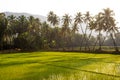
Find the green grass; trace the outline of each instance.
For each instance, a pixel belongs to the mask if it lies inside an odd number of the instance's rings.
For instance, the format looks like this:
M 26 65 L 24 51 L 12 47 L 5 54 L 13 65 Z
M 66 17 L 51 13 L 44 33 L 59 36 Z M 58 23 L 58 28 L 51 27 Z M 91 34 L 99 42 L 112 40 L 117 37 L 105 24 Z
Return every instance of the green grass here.
M 94 54 L 86 53 L 68 52 L 31 52 L 29 53 L 22 53 L 4 54 L 0 54 L 0 80 L 120 80 L 120 55 L 104 54 Z

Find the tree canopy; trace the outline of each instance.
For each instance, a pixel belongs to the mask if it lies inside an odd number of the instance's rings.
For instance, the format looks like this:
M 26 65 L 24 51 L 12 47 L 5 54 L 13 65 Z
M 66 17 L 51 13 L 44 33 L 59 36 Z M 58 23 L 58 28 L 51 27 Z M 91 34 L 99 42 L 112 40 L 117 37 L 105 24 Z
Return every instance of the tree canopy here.
M 82 51 L 93 51 L 97 50 L 101 51 L 102 50 L 102 46 L 114 46 L 115 51 L 117 51 L 118 53 L 119 49 L 118 46 L 120 45 L 118 42 L 119 31 L 117 26 L 116 25 L 116 21 L 114 17 L 114 11 L 109 8 L 107 8 L 97 14 L 93 16 L 92 17 L 89 11 L 88 11 L 84 14 L 83 14 L 80 12 L 76 13 L 75 17 L 74 18 L 68 14 L 63 15 L 61 19 L 57 14 L 56 14 L 52 11 L 49 12 L 47 16 L 47 21 L 41 22 L 41 20 L 32 16 L 27 17 L 23 15 L 17 17 L 13 15 L 9 16 L 6 17 L 4 13 L 0 13 L 0 48 L 1 50 L 6 49 L 16 49 L 16 48 L 24 50 L 61 50 L 62 48 L 65 50 L 73 50 L 73 47 L 75 50 Z M 112 43 L 114 44 L 110 44 L 110 40 Z M 97 35 L 92 35 L 95 34 Z

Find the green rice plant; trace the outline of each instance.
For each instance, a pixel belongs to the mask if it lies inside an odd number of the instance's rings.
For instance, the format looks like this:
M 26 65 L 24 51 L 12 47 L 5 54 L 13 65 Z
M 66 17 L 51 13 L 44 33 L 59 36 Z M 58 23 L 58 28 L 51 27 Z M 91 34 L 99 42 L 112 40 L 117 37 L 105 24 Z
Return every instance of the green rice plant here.
M 30 53 L 24 53 L 4 54 L 0 54 L 0 80 L 120 80 L 120 55 L 106 54 L 93 54 L 87 53 L 69 52 L 32 52 Z

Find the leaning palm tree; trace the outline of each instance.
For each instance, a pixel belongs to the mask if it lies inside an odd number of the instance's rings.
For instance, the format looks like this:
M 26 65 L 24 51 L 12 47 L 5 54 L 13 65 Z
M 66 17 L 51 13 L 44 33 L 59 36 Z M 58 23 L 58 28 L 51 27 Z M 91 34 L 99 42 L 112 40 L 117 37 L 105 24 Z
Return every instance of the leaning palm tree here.
M 104 21 L 103 25 L 104 27 L 104 31 L 110 32 L 109 33 L 113 41 L 114 47 L 117 53 L 119 50 L 116 43 L 116 42 L 114 38 L 115 37 L 115 33 L 118 32 L 118 28 L 116 27 L 115 20 L 113 16 L 114 16 L 114 13 L 112 9 L 111 11 L 109 8 L 103 10 L 104 12 L 102 14 L 102 20 Z
M 62 19 L 63 24 L 62 27 L 62 34 L 64 42 L 64 45 L 66 45 L 68 37 L 69 35 L 70 37 L 70 28 L 69 27 L 72 19 L 70 18 L 72 17 L 67 14 L 65 14 Z M 64 47 L 63 48 L 64 50 Z
M 80 25 L 81 30 L 84 35 L 84 32 L 82 26 L 83 20 L 81 12 L 78 12 L 75 17 L 74 19 L 74 23 L 73 30 L 74 32 L 78 31 L 78 25 Z
M 97 13 L 99 14 L 95 16 L 96 20 L 94 30 L 95 28 L 96 33 L 97 31 L 98 33 L 97 41 L 99 41 L 99 49 L 97 50 L 101 51 L 102 50 L 101 45 L 102 47 L 101 42 L 101 31 L 102 31 L 104 27 L 103 24 L 104 22 L 101 16 L 103 15 L 101 13 Z M 95 45 L 96 45 L 96 44 L 95 43 Z
M 91 45 L 88 45 L 88 43 L 90 40 L 91 39 L 93 30 L 95 30 L 96 26 L 95 21 L 95 17 L 92 17 L 89 23 L 88 29 L 89 27 L 90 32 L 88 36 L 88 40 L 86 40 L 86 44 L 85 44 L 88 48 L 90 52 L 90 50 L 92 48 L 88 47 Z
M 78 32 L 79 27 L 80 27 L 83 34 L 84 34 L 84 31 L 82 26 L 83 20 L 83 18 L 81 12 L 78 12 L 75 17 L 74 19 L 74 23 L 72 28 L 72 32 L 73 36 L 76 32 Z M 81 49 L 81 44 L 80 47 Z M 73 48 L 72 47 L 72 49 L 73 49 Z
M 89 22 L 91 21 L 91 17 L 90 12 L 86 12 L 85 16 L 84 17 L 84 22 L 86 25 L 85 32 L 85 36 L 87 31 L 87 30 L 89 26 Z
M 84 34 L 83 35 L 83 40 L 82 40 L 81 44 L 82 46 L 83 42 L 84 39 L 85 43 L 86 44 L 87 42 L 87 31 L 89 28 L 89 24 L 91 20 L 92 17 L 91 16 L 89 12 L 85 12 L 87 13 L 84 15 L 84 23 L 86 27 L 85 28 Z M 85 46 L 85 52 L 87 48 L 87 45 L 86 45 Z

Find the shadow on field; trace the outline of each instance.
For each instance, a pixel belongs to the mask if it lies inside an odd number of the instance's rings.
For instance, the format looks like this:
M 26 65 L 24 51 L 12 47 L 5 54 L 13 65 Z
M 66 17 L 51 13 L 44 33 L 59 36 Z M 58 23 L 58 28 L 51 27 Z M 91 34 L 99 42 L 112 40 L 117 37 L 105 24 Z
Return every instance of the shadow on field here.
M 28 67 L 33 71 L 29 71 L 31 72 L 25 74 L 25 76 L 20 79 L 29 80 L 34 80 L 32 79 L 36 80 L 40 80 L 47 79 L 52 75 L 58 75 L 60 74 L 65 75 L 69 75 L 76 71 L 79 72 L 84 72 L 88 74 L 100 75 L 105 77 L 108 76 L 106 77 L 111 77 L 120 78 L 120 76 L 108 74 L 102 73 L 91 71 L 84 70 L 80 69 L 81 67 L 86 66 L 90 64 L 98 62 L 103 60 L 102 59 L 101 57 L 100 59 L 94 58 L 89 58 L 85 59 L 77 59 L 76 61 L 72 60 L 71 61 L 63 60 L 50 61 L 44 62 L 40 62 L 38 63 L 43 65 L 42 66 L 40 65 L 35 66 L 31 67 Z M 81 75 L 80 73 L 79 76 Z
M 24 62 L 20 61 L 22 62 L 16 61 L 8 63 L 0 63 L 0 67 L 4 67 L 15 66 L 19 65 L 30 64 L 37 63 L 37 61 L 26 61 Z
M 31 67 L 28 67 L 33 71 L 28 72 L 30 73 L 25 74 L 25 76 L 21 79 L 28 80 L 34 80 L 32 79 L 37 80 L 41 80 L 49 78 L 50 75 L 57 75 L 62 74 L 62 75 L 66 74 L 70 75 L 69 74 L 77 70 L 78 71 L 82 71 L 79 69 L 83 66 L 86 66 L 93 63 L 101 61 L 102 59 L 93 58 L 79 59 L 75 60 L 71 60 L 72 58 L 67 59 L 69 60 L 63 60 L 49 61 L 43 62 L 45 61 L 39 62 L 39 64 L 43 64 L 41 65 L 43 66 L 39 65 Z

